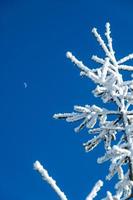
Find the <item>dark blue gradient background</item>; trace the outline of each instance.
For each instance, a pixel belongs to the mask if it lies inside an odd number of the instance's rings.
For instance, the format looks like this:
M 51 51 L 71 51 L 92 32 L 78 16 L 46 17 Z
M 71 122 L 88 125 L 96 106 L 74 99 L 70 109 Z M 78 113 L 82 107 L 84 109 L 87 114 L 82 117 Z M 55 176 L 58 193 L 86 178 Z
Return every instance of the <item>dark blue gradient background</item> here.
M 98 66 L 90 60 L 92 54 L 96 54 L 100 56 L 104 55 L 91 33 L 91 29 L 96 26 L 100 33 L 104 33 L 104 26 L 108 20 L 111 24 L 114 48 L 118 59 L 133 51 L 133 4 L 132 0 L 121 1 L 119 0 L 93 0 L 33 0 L 25 0 L 21 1 L 11 0 L 0 1 L 0 200 L 55 200 L 59 198 L 46 183 L 42 181 L 40 177 L 33 169 L 33 162 L 37 159 L 41 161 L 50 174 L 56 179 L 58 184 L 64 191 L 70 200 L 83 200 L 99 178 L 103 180 L 108 172 L 108 163 L 101 165 L 96 164 L 97 156 L 103 155 L 103 144 L 100 144 L 93 152 L 85 153 L 82 143 L 90 138 L 87 131 L 83 131 L 79 134 L 74 133 L 73 129 L 77 124 L 68 124 L 63 121 L 53 120 L 52 115 L 59 112 L 71 112 L 74 105 L 96 104 L 103 106 L 101 99 L 95 99 L 91 93 L 94 88 L 94 84 L 89 80 L 85 78 L 80 78 L 78 69 L 66 58 L 65 54 L 67 50 L 72 51 L 79 59 L 83 60 L 86 65 L 94 67 Z M 106 182 L 103 189 L 99 193 L 98 200 L 105 196 L 105 191 L 112 190 L 115 178 L 110 182 Z M 29 86 L 24 88 L 24 82 Z

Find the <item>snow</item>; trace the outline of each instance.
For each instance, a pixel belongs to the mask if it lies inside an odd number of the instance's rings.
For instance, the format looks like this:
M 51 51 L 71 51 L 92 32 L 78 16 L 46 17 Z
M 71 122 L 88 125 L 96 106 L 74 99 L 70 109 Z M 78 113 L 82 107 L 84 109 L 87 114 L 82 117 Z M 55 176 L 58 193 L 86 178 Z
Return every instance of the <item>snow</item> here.
M 102 163 L 106 161 L 110 161 L 109 172 L 105 179 L 111 180 L 117 173 L 118 178 L 118 182 L 115 183 L 116 194 L 112 195 L 110 191 L 107 191 L 107 196 L 102 200 L 124 200 L 129 199 L 132 194 L 133 188 L 133 110 L 130 109 L 130 106 L 133 105 L 133 80 L 128 80 L 124 81 L 121 74 L 121 70 L 133 71 L 133 66 L 122 64 L 133 58 L 133 53 L 126 56 L 117 61 L 113 48 L 110 28 L 110 24 L 106 23 L 105 27 L 106 29 L 105 33 L 107 44 L 104 41 L 101 36 L 98 32 L 96 28 L 92 28 L 92 32 L 105 53 L 105 57 L 101 59 L 98 55 L 93 55 L 91 59 L 99 64 L 99 68 L 95 69 L 90 68 L 84 65 L 83 62 L 78 60 L 69 50 L 66 54 L 67 58 L 69 59 L 81 70 L 80 75 L 86 76 L 90 79 L 96 84 L 96 88 L 92 92 L 94 96 L 102 99 L 104 103 L 115 102 L 117 109 L 113 110 L 102 108 L 96 105 L 74 106 L 74 112 L 70 113 L 63 113 L 55 114 L 53 118 L 59 119 L 63 119 L 69 122 L 81 121 L 80 122 L 79 126 L 74 129 L 77 132 L 81 131 L 84 127 L 87 129 L 92 138 L 83 144 L 87 152 L 93 150 L 102 140 L 104 143 L 105 155 L 97 159 L 97 163 Z M 50 178 L 46 170 L 42 168 L 38 161 L 34 165 L 36 169 L 58 194 L 62 200 L 66 200 L 67 199 L 63 192 L 60 191 L 54 180 Z M 92 200 L 96 195 L 100 188 L 103 184 L 102 181 L 98 181 L 94 187 L 91 193 L 87 196 L 86 200 Z M 115 116 L 115 120 L 108 120 L 108 115 Z M 126 164 L 128 170 L 122 170 Z M 118 134 L 121 136 L 119 140 L 116 136 Z

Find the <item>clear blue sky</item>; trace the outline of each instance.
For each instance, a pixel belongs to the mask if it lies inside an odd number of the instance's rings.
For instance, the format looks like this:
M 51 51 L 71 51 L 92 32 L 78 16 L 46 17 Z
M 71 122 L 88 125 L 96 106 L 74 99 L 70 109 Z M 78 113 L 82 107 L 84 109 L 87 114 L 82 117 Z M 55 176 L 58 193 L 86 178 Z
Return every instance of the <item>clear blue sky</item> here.
M 33 162 L 37 159 L 41 161 L 48 170 L 51 175 L 56 179 L 59 186 L 63 189 L 70 200 L 83 200 L 91 189 L 95 182 L 100 178 L 104 180 L 104 178 L 108 171 L 108 164 L 98 165 L 96 163 L 97 155 L 103 155 L 102 144 L 96 149 L 88 154 L 84 152 L 82 143 L 90 138 L 85 130 L 79 134 L 75 134 L 73 129 L 76 125 L 52 119 L 52 114 L 60 112 L 68 112 L 72 111 L 73 105 L 98 104 L 102 105 L 100 100 L 92 97 L 91 90 L 95 88 L 91 81 L 84 78 L 80 78 L 79 72 L 73 64 L 65 58 L 65 53 L 68 49 L 86 64 L 93 66 L 93 64 L 90 60 L 92 54 L 103 55 L 102 51 L 91 33 L 91 29 L 95 26 L 99 29 L 100 33 L 104 33 L 104 26 L 108 20 L 111 24 L 114 46 L 118 58 L 122 57 L 133 51 L 133 4 L 132 0 L 120 1 L 122 0 L 83 0 L 25 0 L 21 1 L 11 0 L 0 1 L 0 106 L 0 200 L 58 200 L 57 196 L 46 183 L 42 181 L 38 174 L 33 169 Z M 97 200 L 104 196 L 104 192 L 114 186 L 115 177 L 111 183 L 106 183 Z M 27 89 L 23 84 L 27 82 Z

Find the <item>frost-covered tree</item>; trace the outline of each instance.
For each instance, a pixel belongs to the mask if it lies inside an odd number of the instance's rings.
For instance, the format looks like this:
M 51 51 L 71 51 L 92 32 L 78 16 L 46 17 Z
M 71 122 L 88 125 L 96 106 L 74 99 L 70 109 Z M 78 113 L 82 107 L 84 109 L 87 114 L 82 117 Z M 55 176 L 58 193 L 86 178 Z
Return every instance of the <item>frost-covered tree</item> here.
M 85 128 L 87 129 L 91 136 L 90 140 L 83 144 L 87 153 L 92 150 L 103 140 L 104 144 L 105 154 L 101 157 L 97 159 L 97 163 L 102 163 L 110 160 L 109 172 L 105 179 L 110 180 L 113 176 L 117 174 L 118 176 L 118 181 L 115 185 L 116 194 L 111 194 L 111 192 L 107 191 L 107 196 L 102 200 L 124 200 L 133 199 L 133 112 L 132 108 L 133 102 L 133 80 L 123 80 L 122 74 L 122 70 L 128 70 L 129 72 L 133 71 L 133 67 L 123 64 L 130 59 L 133 59 L 133 54 L 129 54 L 129 55 L 119 60 L 116 60 L 115 53 L 112 46 L 112 39 L 110 35 L 110 24 L 106 22 L 106 28 L 105 35 L 107 40 L 106 44 L 98 32 L 96 28 L 92 28 L 92 32 L 105 53 L 105 58 L 101 58 L 95 55 L 92 56 L 92 60 L 93 60 L 99 64 L 99 68 L 89 68 L 76 58 L 71 52 L 67 52 L 66 56 L 81 70 L 80 75 L 85 76 L 92 80 L 96 84 L 96 88 L 92 92 L 95 97 L 100 97 L 104 103 L 108 103 L 108 109 L 100 107 L 96 105 L 74 106 L 74 111 L 71 113 L 63 113 L 55 114 L 53 118 L 60 119 L 64 119 L 69 122 L 81 121 L 80 125 L 74 129 L 78 132 Z M 56 184 L 56 183 L 48 174 L 48 173 L 38 161 L 34 162 L 34 167 L 42 176 L 52 187 L 62 200 L 67 200 L 66 196 L 60 189 Z M 86 200 L 93 200 L 103 183 L 100 179 L 94 187 L 91 192 L 86 198 Z M 116 110 L 111 110 L 109 105 L 112 101 L 116 106 Z

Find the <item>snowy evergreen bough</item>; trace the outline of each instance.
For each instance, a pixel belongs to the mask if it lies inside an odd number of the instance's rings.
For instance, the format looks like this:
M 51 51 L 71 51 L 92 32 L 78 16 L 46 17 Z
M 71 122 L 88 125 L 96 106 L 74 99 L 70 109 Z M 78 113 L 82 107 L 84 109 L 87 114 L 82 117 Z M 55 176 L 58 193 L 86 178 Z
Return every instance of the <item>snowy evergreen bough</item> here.
M 110 35 L 110 24 L 106 22 L 106 29 L 105 34 L 107 42 L 105 43 L 95 27 L 92 30 L 92 32 L 105 53 L 105 58 L 101 58 L 96 55 L 92 55 L 92 59 L 99 64 L 99 67 L 93 69 L 86 66 L 74 56 L 71 52 L 67 52 L 66 55 L 81 71 L 80 74 L 82 76 L 86 76 L 90 79 L 96 84 L 96 88 L 92 92 L 95 97 L 100 97 L 104 103 L 108 103 L 108 105 L 113 102 L 116 106 L 116 110 L 112 110 L 100 107 L 96 105 L 74 106 L 74 111 L 71 113 L 63 113 L 55 114 L 53 118 L 60 119 L 64 119 L 68 122 L 80 121 L 79 126 L 75 128 L 75 132 L 79 132 L 84 128 L 86 128 L 92 137 L 91 139 L 84 143 L 85 151 L 88 152 L 94 149 L 102 140 L 104 144 L 105 154 L 101 157 L 97 159 L 97 163 L 102 163 L 110 160 L 109 172 L 105 179 L 111 180 L 114 175 L 118 174 L 118 181 L 115 185 L 116 194 L 113 194 L 109 191 L 107 191 L 107 195 L 101 200 L 124 200 L 133 199 L 133 112 L 132 108 L 133 102 L 133 80 L 123 80 L 122 74 L 122 70 L 132 72 L 133 70 L 133 66 L 129 66 L 124 63 L 133 58 L 133 54 L 129 54 L 129 55 L 119 60 L 116 60 L 115 53 L 112 46 L 112 39 Z M 39 172 L 42 176 L 52 187 L 59 196 L 61 200 L 68 200 L 66 196 L 58 187 L 53 179 L 49 179 L 48 176 L 44 175 L 43 170 L 45 170 L 37 160 L 34 164 L 35 169 Z M 86 198 L 86 200 L 93 200 L 97 194 L 103 184 L 103 183 L 100 179 L 94 187 L 91 192 Z M 109 116 L 113 116 L 113 120 L 109 120 Z

